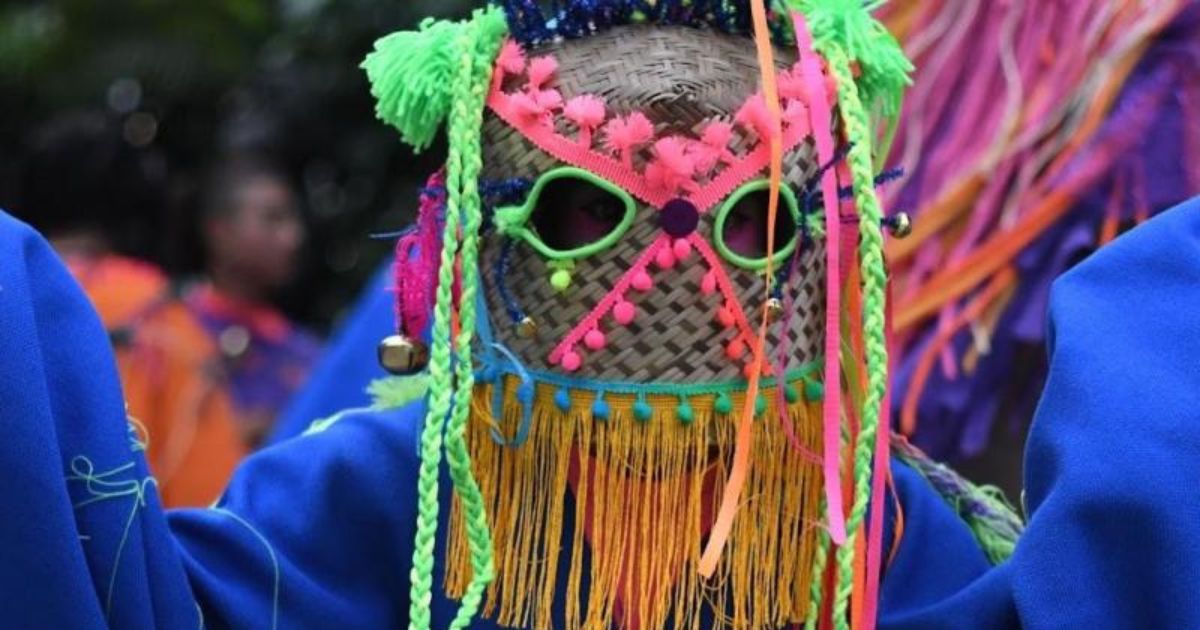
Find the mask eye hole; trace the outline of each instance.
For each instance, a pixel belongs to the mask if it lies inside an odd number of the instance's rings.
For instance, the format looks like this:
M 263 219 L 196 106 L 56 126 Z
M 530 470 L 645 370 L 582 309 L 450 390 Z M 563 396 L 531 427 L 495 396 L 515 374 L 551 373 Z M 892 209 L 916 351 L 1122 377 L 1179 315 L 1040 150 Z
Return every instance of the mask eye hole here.
M 617 195 L 586 180 L 571 178 L 560 178 L 549 182 L 542 188 L 529 219 L 537 235 L 546 246 L 554 250 L 563 251 L 576 250 L 601 241 L 619 228 L 627 212 L 627 203 Z
M 769 184 L 766 180 L 757 180 L 742 187 L 729 198 L 719 211 L 716 224 L 716 243 L 718 251 L 731 263 L 745 268 L 757 270 L 766 266 L 766 258 L 768 238 Z M 798 208 L 794 194 L 788 187 L 780 189 L 780 202 L 774 228 L 775 263 L 780 262 L 794 250 L 799 217 Z
M 636 204 L 632 196 L 617 186 L 587 171 L 572 167 L 561 167 L 542 174 L 522 206 L 496 209 L 496 220 L 500 233 L 523 240 L 546 258 L 561 260 L 585 257 L 611 247 L 628 230 L 636 215 Z

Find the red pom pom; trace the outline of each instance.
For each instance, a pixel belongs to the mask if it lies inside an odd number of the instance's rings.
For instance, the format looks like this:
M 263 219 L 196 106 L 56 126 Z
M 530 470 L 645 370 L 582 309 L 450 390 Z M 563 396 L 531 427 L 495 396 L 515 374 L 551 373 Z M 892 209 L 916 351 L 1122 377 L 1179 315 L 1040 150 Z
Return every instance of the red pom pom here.
M 633 321 L 636 314 L 636 310 L 633 304 L 627 301 L 620 301 L 613 307 L 613 315 L 615 320 L 622 325 L 627 325 Z
M 717 291 L 717 280 L 715 272 L 709 271 L 703 276 L 701 284 L 701 290 L 704 295 L 711 295 Z
M 587 333 L 584 338 L 585 345 L 592 350 L 599 350 L 605 347 L 606 343 L 605 335 L 597 329 L 593 329 Z
M 731 310 L 723 307 L 717 311 L 716 319 L 720 326 L 724 328 L 730 328 L 734 326 L 735 322 L 734 316 Z
M 653 282 L 650 276 L 643 270 L 639 270 L 632 279 L 631 283 L 633 288 L 641 292 L 649 292 L 653 287 Z
M 739 339 L 735 339 L 728 344 L 726 348 L 726 353 L 729 358 L 733 360 L 737 360 L 741 358 L 745 355 L 746 349 L 745 343 Z

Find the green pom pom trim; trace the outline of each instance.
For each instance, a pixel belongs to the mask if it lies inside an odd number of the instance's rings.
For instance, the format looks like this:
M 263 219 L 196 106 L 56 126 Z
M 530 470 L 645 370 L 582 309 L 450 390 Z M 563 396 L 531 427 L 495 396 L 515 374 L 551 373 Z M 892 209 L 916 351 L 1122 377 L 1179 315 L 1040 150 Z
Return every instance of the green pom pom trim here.
M 720 414 L 728 414 L 732 412 L 733 403 L 729 396 L 723 392 L 716 397 L 714 404 L 714 411 Z
M 805 398 L 810 401 L 814 402 L 823 400 L 824 396 L 824 389 L 823 384 L 815 380 L 805 379 Z
M 754 410 L 756 419 L 761 417 L 765 412 L 767 408 L 766 400 L 760 392 L 756 397 Z
M 798 390 L 794 385 L 790 383 L 786 385 L 784 392 L 787 403 L 792 404 L 799 402 L 800 398 Z
M 652 409 L 648 403 L 644 398 L 638 398 L 634 405 L 633 410 L 635 418 L 641 422 L 648 422 L 652 416 Z
M 677 416 L 680 422 L 685 425 L 689 425 L 693 423 L 695 419 L 695 414 L 693 409 L 685 397 L 681 397 L 679 406 L 676 408 Z

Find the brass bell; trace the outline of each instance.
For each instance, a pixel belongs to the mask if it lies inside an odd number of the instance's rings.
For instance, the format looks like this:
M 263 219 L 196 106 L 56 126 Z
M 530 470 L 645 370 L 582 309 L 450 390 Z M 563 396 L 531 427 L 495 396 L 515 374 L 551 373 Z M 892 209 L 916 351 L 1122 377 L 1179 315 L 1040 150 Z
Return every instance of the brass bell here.
M 529 339 L 535 337 L 538 331 L 538 327 L 536 321 L 532 318 L 526 315 L 517 325 L 517 335 L 523 339 Z
M 784 309 L 782 301 L 778 298 L 773 297 L 767 300 L 765 307 L 768 320 L 772 322 L 778 321 L 782 317 Z
M 425 368 L 429 360 L 429 354 L 427 346 L 422 342 L 403 335 L 392 335 L 383 339 L 379 344 L 377 350 L 379 363 L 385 370 L 394 375 L 411 375 Z
M 912 220 L 909 214 L 905 212 L 896 212 L 887 222 L 888 227 L 892 236 L 898 239 L 902 239 L 910 235 L 913 229 Z

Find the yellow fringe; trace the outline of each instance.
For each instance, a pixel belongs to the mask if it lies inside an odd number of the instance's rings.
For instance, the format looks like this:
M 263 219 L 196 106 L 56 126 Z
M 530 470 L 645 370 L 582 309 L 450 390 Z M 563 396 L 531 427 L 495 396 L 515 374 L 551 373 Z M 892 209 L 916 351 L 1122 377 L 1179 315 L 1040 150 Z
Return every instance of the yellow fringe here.
M 521 410 L 514 397 L 517 381 L 506 379 L 504 418 L 491 418 L 492 385 L 477 386 L 468 440 L 495 539 L 497 576 L 490 588 L 482 614 L 512 628 L 551 628 L 555 598 L 564 597 L 566 629 L 612 629 L 618 598 L 625 610 L 637 611 L 641 628 L 699 629 L 702 610 L 710 608 L 715 628 L 763 629 L 803 623 L 807 610 L 811 567 L 819 523 L 820 467 L 793 450 L 780 428 L 772 389 L 763 390 L 769 409 L 755 424 L 753 461 L 733 533 L 718 570 L 710 580 L 700 578 L 696 570 L 704 541 L 703 506 L 714 512 L 732 455 L 742 395 L 732 395 L 734 414 L 722 415 L 713 410 L 714 396 L 688 396 L 696 418 L 687 426 L 677 419 L 678 396 L 647 396 L 654 415 L 645 423 L 633 415 L 634 395 L 605 394 L 612 413 L 607 421 L 592 418 L 593 393 L 572 390 L 572 408 L 565 414 L 554 404 L 555 387 L 538 386 L 528 441 L 519 448 L 497 446 L 489 433 L 494 426 L 511 437 L 520 423 Z M 471 565 L 457 500 L 451 512 L 445 587 L 449 596 L 460 599 L 470 578 Z M 820 455 L 820 401 L 801 401 L 788 407 L 800 441 L 815 454 Z M 557 579 L 563 562 L 568 573 L 564 589 Z

